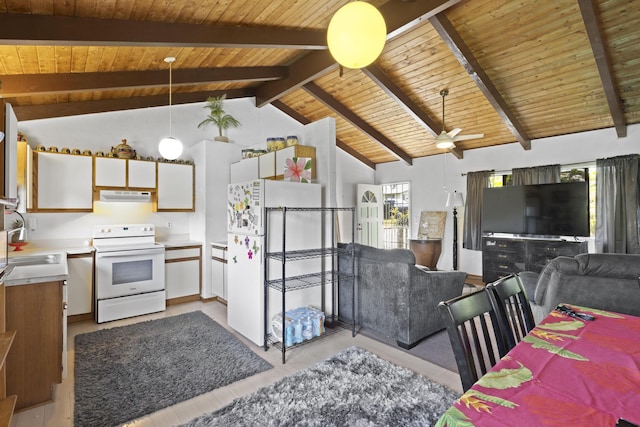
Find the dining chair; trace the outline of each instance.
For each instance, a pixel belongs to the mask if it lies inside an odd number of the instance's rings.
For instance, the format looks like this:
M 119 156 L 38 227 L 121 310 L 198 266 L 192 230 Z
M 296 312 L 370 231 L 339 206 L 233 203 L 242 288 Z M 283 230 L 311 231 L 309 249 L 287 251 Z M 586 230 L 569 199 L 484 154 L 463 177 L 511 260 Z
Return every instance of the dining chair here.
M 518 275 L 511 274 L 487 285 L 486 288 L 490 292 L 490 296 L 494 299 L 495 306 L 499 316 L 503 319 L 505 325 L 510 329 L 511 333 L 507 335 L 508 345 L 508 349 L 512 348 L 525 337 L 530 330 L 534 328 L 535 324 L 531 307 L 522 282 Z
M 507 327 L 498 315 L 495 305 L 495 301 L 490 296 L 489 290 L 483 289 L 459 296 L 450 300 L 440 302 L 438 306 L 445 323 L 454 353 L 464 392 L 467 390 L 503 356 L 508 352 L 508 331 Z

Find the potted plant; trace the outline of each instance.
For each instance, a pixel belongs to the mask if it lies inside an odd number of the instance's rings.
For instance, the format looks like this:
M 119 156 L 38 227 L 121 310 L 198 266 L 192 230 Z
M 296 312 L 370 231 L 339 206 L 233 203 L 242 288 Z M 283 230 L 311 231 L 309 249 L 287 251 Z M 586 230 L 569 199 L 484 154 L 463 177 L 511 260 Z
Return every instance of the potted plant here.
M 223 136 L 223 131 L 231 127 L 238 127 L 241 123 L 232 116 L 228 114 L 226 114 L 223 108 L 223 103 L 226 98 L 226 94 L 218 97 L 211 97 L 207 98 L 207 104 L 204 108 L 209 109 L 209 114 L 206 119 L 198 124 L 198 128 L 199 128 L 213 122 L 218 128 L 220 134 L 214 138 L 215 141 L 228 142 L 228 137 Z

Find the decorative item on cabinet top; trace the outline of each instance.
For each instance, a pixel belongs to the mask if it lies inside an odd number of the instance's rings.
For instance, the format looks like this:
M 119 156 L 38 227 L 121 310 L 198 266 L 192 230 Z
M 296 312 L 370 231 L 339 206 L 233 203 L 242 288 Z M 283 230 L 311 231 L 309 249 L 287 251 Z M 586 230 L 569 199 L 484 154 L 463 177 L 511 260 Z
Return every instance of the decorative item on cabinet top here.
M 94 153 L 88 149 L 71 148 L 63 147 L 61 150 L 54 146 L 48 147 L 41 145 L 36 146 L 35 151 L 61 154 L 65 154 L 89 156 L 113 158 L 147 161 L 154 161 L 166 163 L 174 163 L 179 164 L 194 165 L 194 160 L 182 159 L 170 160 L 162 158 L 157 159 L 152 156 L 144 156 L 139 154 L 126 143 L 126 139 L 122 139 L 122 144 L 111 148 L 111 150 L 107 152 L 99 150 Z M 262 151 L 266 153 L 266 149 Z
M 128 159 L 132 159 L 136 157 L 136 152 L 131 146 L 127 144 L 127 139 L 122 139 L 121 144 L 111 148 L 111 153 L 116 155 L 116 157 L 121 158 Z

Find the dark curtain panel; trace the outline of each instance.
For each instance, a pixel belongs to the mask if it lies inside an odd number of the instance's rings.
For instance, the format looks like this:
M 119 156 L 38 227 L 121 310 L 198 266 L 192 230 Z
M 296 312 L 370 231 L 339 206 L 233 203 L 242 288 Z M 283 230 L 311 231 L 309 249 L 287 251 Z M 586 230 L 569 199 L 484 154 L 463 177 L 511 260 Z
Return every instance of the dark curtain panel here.
M 512 169 L 512 185 L 530 185 L 535 184 L 558 183 L 560 182 L 561 172 L 559 163 L 556 165 L 551 165 Z
M 639 155 L 630 155 L 604 159 L 596 159 L 596 217 L 595 248 L 597 253 L 627 253 L 640 254 L 640 244 L 639 239 L 640 231 L 638 222 L 639 214 L 639 181 Z
M 490 187 L 490 178 L 494 171 L 481 171 L 479 172 L 471 172 L 467 174 L 467 191 L 465 209 L 465 218 L 463 232 L 463 248 L 473 250 L 482 250 L 482 226 L 481 222 L 483 197 L 483 188 Z

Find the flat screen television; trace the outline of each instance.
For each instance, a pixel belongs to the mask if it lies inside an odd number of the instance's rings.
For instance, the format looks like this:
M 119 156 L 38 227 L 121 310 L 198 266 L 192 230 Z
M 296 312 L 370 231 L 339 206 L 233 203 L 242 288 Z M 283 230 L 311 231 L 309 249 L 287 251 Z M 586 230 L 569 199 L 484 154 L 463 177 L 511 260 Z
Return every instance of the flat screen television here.
M 574 236 L 589 237 L 589 201 L 588 186 L 586 182 L 571 182 L 573 183 L 545 184 L 485 188 L 483 194 L 482 223 L 482 229 L 484 233 L 507 233 L 521 235 L 548 236 Z

